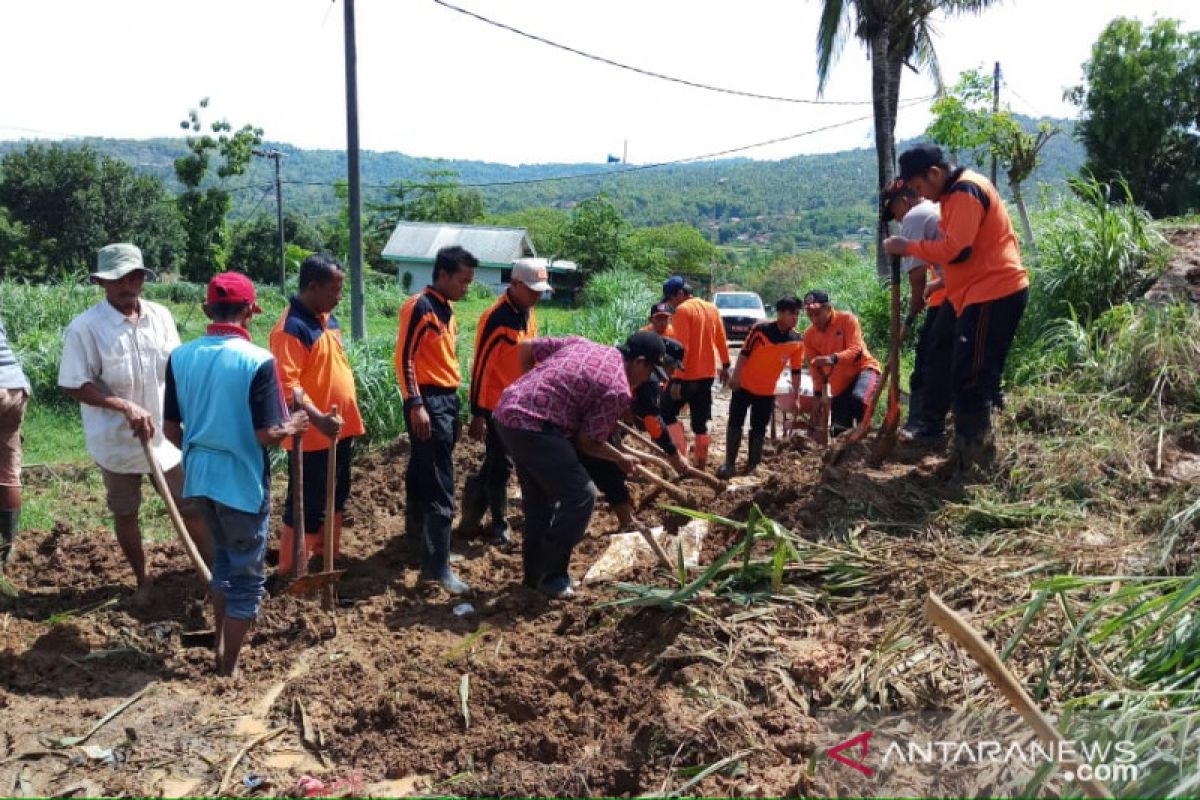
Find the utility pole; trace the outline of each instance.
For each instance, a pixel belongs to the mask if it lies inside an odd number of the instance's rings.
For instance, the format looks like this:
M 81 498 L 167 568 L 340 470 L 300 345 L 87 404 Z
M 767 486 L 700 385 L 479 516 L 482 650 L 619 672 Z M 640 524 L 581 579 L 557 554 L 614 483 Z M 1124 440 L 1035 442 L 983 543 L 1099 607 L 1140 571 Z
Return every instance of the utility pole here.
M 279 287 L 282 295 L 287 298 L 287 285 L 283 212 L 281 173 L 280 161 L 284 155 L 277 148 L 267 151 L 256 149 L 251 152 L 256 156 L 270 159 L 274 161 L 276 198 L 277 203 L 277 226 L 279 249 Z
M 993 83 L 993 115 L 997 114 L 999 110 L 1000 68 L 1000 62 L 996 61 L 994 64 Z M 994 187 L 997 181 L 997 162 L 994 152 L 991 158 L 991 181 Z
M 345 68 L 347 129 L 348 194 L 350 238 L 349 267 L 351 289 L 351 336 L 353 340 L 359 341 L 365 338 L 365 303 L 362 252 L 361 186 L 357 98 L 356 49 L 354 0 L 344 0 Z

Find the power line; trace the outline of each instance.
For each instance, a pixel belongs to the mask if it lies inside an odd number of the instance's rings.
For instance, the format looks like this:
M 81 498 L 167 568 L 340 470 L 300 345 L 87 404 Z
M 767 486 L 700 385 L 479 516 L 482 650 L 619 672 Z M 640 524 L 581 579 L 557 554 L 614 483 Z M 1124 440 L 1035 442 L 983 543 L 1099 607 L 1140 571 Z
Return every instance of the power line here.
M 681 165 L 702 160 L 721 157 L 797 139 L 848 125 L 873 119 L 873 115 L 866 115 L 788 135 L 706 154 L 691 156 L 673 160 L 604 171 L 519 180 L 478 183 L 455 183 L 454 188 L 483 188 L 502 187 L 619 176 L 648 170 Z M 334 186 L 329 182 L 284 180 L 289 184 L 315 186 Z M 407 188 L 424 189 L 441 188 L 447 184 L 430 184 L 408 183 Z M 387 190 L 396 188 L 394 184 L 363 184 L 363 188 Z M 924 103 L 923 98 L 900 103 L 898 108 L 905 108 Z
M 1041 117 L 1047 116 L 1039 112 L 1038 108 L 1016 91 L 1007 80 L 1002 78 L 1002 82 L 1005 88 L 1014 96 L 1025 104 L 1036 116 Z
M 626 64 L 547 39 L 452 4 L 443 0 L 433 0 L 434 3 L 487 24 L 554 48 L 575 54 L 594 61 L 649 77 L 708 91 L 754 99 L 797 104 L 841 106 L 851 106 L 872 105 L 873 101 L 848 101 L 814 100 L 766 94 L 726 88 L 666 75 L 658 72 Z M 930 99 L 922 96 L 921 100 Z

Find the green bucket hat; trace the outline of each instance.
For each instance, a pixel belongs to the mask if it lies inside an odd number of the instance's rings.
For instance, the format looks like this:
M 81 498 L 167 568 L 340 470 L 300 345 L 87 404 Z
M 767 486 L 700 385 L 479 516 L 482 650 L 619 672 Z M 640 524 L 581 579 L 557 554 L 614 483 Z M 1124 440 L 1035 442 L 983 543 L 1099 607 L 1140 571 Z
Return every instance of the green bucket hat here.
M 138 247 L 129 243 L 118 243 L 105 246 L 98 251 L 96 270 L 90 274 L 89 279 L 94 283 L 100 280 L 119 280 L 135 270 L 142 270 L 148 279 L 153 280 L 157 277 L 155 273 L 144 266 L 142 254 Z

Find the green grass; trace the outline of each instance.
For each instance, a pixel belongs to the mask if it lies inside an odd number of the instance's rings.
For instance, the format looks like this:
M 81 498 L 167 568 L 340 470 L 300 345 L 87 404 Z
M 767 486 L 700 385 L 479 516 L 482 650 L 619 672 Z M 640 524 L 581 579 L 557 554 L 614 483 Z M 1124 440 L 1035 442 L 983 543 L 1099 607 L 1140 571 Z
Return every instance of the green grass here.
M 90 462 L 84 445 L 81 418 L 77 408 L 40 404 L 36 394 L 30 403 L 22 426 L 23 444 L 23 458 L 27 467 L 32 465 L 83 462 Z

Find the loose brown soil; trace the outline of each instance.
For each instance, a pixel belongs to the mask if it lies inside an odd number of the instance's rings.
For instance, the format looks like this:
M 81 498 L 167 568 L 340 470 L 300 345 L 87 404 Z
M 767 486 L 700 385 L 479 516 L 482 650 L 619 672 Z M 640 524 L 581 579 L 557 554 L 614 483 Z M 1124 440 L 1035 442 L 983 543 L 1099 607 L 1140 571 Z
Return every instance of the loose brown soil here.
M 606 796 L 678 791 L 702 767 L 727 759 L 726 766 L 686 790 L 709 795 L 854 795 L 872 790 L 860 776 L 822 756 L 832 743 L 820 712 L 853 708 L 946 709 L 996 701 L 966 657 L 923 624 L 918 608 L 927 590 L 939 592 L 1002 646 L 1016 621 L 994 622 L 999 613 L 1028 599 L 1030 582 L 1052 569 L 1111 575 L 1146 546 L 1121 520 L 1093 519 L 1050 536 L 1013 525 L 958 536 L 971 519 L 954 512 L 973 488 L 949 485 L 934 474 L 940 453 L 902 444 L 881 469 L 867 467 L 862 446 L 829 467 L 814 448 L 780 441 L 751 485 L 719 496 L 696 482 L 683 482 L 705 511 L 743 520 L 753 505 L 800 536 L 850 553 L 864 574 L 842 586 L 794 565 L 776 603 L 707 597 L 696 611 L 601 607 L 601 603 L 627 596 L 612 585 L 590 585 L 573 601 L 551 601 L 521 586 L 519 551 L 504 552 L 482 539 L 456 542 L 460 572 L 476 589 L 470 614 L 456 616 L 458 600 L 421 583 L 403 536 L 405 443 L 356 458 L 336 620 L 315 601 L 272 595 L 250 637 L 239 678 L 216 678 L 209 649 L 188 645 L 180 634 L 206 628 L 205 594 L 174 541 L 152 545 L 148 555 L 159 580 L 154 607 L 142 611 L 131 604 L 132 579 L 112 537 L 100 522 L 89 530 L 30 531 L 20 540 L 9 576 L 21 597 L 0 600 L 0 794 L 215 795 L 234 756 L 265 732 L 285 730 L 251 749 L 231 771 L 226 794 L 248 795 L 247 776 L 265 778 L 260 794 L 283 795 L 303 775 L 314 775 L 338 793 Z M 602 502 L 572 565 L 577 578 L 602 553 L 616 522 Z M 51 748 L 46 737 L 81 736 L 106 714 L 144 689 L 140 699 L 80 746 Z M 715 526 L 705 541 L 701 568 L 741 538 L 739 531 Z M 1044 666 L 1044 652 L 1029 646 L 1013 656 L 1016 673 L 1031 684 Z M 638 486 L 642 517 L 672 527 L 683 519 L 656 506 L 661 497 Z M 672 581 L 647 561 L 621 580 L 668 587 Z M 480 446 L 465 441 L 456 454 L 460 478 L 480 457 Z M 301 702 L 316 733 L 306 748 L 297 711 Z M 1001 452 L 1001 470 L 1011 469 L 1021 456 L 1015 445 Z M 1036 625 L 1026 635 L 1031 642 L 1051 638 Z M 1010 438 L 1017 420 L 1005 419 L 1000 438 Z M 520 531 L 519 502 L 510 519 Z

